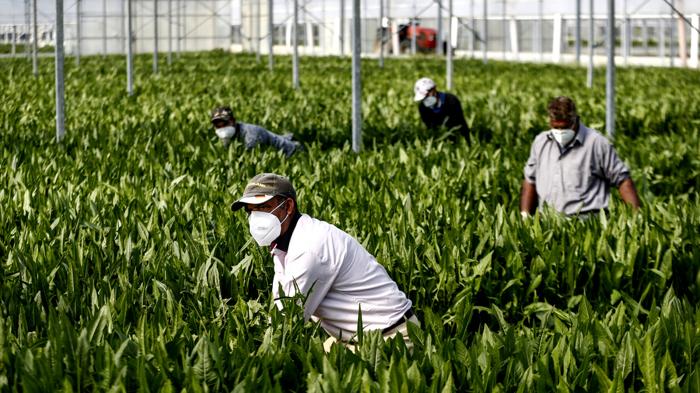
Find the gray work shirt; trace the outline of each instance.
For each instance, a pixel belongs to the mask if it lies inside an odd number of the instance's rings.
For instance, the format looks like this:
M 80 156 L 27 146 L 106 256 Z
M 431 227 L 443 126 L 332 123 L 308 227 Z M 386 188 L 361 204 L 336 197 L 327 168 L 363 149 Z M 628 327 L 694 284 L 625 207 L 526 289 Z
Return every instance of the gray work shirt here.
M 540 133 L 535 139 L 531 147 L 530 155 L 524 169 L 525 181 L 535 185 L 538 197 L 538 204 L 541 208 L 546 203 L 558 211 L 568 215 L 597 211 L 608 207 L 611 186 L 617 187 L 626 179 L 630 177 L 629 169 L 620 159 L 611 143 L 602 134 L 581 124 L 574 140 L 563 150 L 548 131 Z
M 291 134 L 281 136 L 271 132 L 261 126 L 238 122 L 235 127 L 236 129 L 236 136 L 241 139 L 247 149 L 251 149 L 260 144 L 265 144 L 273 146 L 278 149 L 283 151 L 289 158 L 297 149 L 299 145 L 291 140 Z

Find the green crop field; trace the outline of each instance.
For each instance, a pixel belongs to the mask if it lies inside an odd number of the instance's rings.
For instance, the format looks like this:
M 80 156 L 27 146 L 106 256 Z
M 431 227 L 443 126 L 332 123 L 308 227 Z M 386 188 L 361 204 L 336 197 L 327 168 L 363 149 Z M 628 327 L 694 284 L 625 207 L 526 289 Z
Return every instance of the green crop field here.
M 80 68 L 66 61 L 66 139 L 55 143 L 53 63 L 41 58 L 39 78 L 34 79 L 27 59 L 0 60 L 0 392 L 93 391 L 325 391 L 455 391 L 699 392 L 700 386 L 700 75 L 697 71 L 631 68 L 618 70 L 617 151 L 630 167 L 644 207 L 635 214 L 614 191 L 609 215 L 582 221 L 544 211 L 523 221 L 518 206 L 522 170 L 534 136 L 547 127 L 546 104 L 556 95 L 569 95 L 577 102 L 583 123 L 605 130 L 604 69 L 597 70 L 594 89 L 585 88 L 585 68 L 456 60 L 454 88 L 475 136 L 470 145 L 443 132 L 424 131 L 411 95 L 417 78 L 430 75 L 444 88 L 444 63 L 431 59 L 389 59 L 381 70 L 373 59 L 363 61 L 363 152 L 355 155 L 350 148 L 350 58 L 302 58 L 300 91 L 291 89 L 291 59 L 280 57 L 272 73 L 253 56 L 213 53 L 185 55 L 153 77 L 150 56 L 137 57 L 135 95 L 126 96 L 124 57 L 83 57 Z M 416 346 L 411 354 L 401 340 L 383 341 L 378 331 L 363 334 L 357 354 L 337 345 L 328 355 L 323 352 L 324 330 L 304 320 L 294 302 L 282 313 L 271 302 L 272 259 L 265 250 L 249 244 L 246 215 L 228 209 L 249 178 L 263 170 L 288 175 L 296 186 L 301 210 L 348 231 L 374 255 L 413 302 L 423 328 L 410 331 Z M 220 103 L 232 105 L 240 121 L 259 124 L 277 132 L 292 132 L 308 149 L 290 159 L 268 147 L 246 152 L 239 143 L 224 150 L 208 124 L 208 110 Z

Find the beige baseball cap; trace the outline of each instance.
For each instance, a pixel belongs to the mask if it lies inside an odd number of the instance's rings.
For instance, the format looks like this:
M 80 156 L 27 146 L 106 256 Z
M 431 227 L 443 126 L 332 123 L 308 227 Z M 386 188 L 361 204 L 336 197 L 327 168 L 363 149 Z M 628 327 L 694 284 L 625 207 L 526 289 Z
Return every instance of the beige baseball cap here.
M 429 91 L 436 87 L 435 82 L 429 78 L 425 77 L 420 79 L 415 83 L 414 88 L 414 101 L 418 102 L 423 100 L 425 98 Z
M 285 177 L 272 173 L 261 173 L 250 179 L 244 190 L 243 196 L 231 205 L 231 210 L 236 211 L 248 204 L 261 204 L 266 202 L 276 196 L 283 196 L 296 200 L 296 192 L 290 181 Z

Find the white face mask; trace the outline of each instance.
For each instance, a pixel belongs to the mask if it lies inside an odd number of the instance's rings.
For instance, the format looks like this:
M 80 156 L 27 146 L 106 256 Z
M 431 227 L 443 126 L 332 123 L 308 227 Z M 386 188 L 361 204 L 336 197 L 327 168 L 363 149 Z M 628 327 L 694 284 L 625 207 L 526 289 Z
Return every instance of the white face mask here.
M 433 96 L 427 96 L 422 100 L 423 105 L 429 108 L 433 108 L 437 103 L 437 97 Z
M 562 147 L 566 146 L 572 141 L 575 136 L 575 131 L 572 129 L 551 129 L 550 132 L 554 138 L 559 144 Z
M 236 130 L 234 126 L 224 126 L 226 127 L 222 127 L 215 130 L 217 136 L 221 139 L 231 139 L 235 134 Z
M 286 202 L 286 200 L 269 212 L 257 211 L 252 211 L 249 216 L 249 228 L 251 235 L 258 244 L 260 246 L 268 246 L 281 235 L 281 224 L 290 216 L 288 214 L 281 223 L 275 215 L 271 214 Z

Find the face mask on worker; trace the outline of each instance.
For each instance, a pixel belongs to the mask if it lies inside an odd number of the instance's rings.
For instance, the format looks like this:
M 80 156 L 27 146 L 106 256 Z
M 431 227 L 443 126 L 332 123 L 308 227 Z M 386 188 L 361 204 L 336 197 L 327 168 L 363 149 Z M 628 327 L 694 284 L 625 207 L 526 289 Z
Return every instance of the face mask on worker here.
M 235 127 L 231 126 L 227 126 L 216 129 L 216 135 L 221 139 L 230 139 L 234 136 L 236 131 Z
M 258 244 L 260 246 L 268 246 L 281 235 L 281 225 L 285 222 L 289 215 L 288 213 L 280 223 L 278 218 L 272 213 L 285 204 L 286 200 L 285 200 L 270 212 L 254 211 L 250 212 L 249 219 L 249 228 L 251 235 Z
M 433 96 L 428 96 L 424 98 L 422 102 L 425 107 L 429 108 L 433 108 L 437 103 L 437 97 Z
M 554 129 L 554 128 L 549 131 L 553 137 L 561 147 L 567 146 L 574 138 L 576 133 L 573 129 Z

